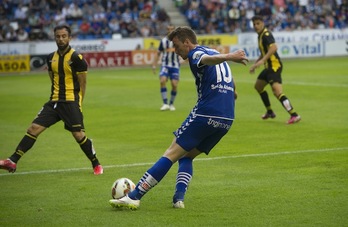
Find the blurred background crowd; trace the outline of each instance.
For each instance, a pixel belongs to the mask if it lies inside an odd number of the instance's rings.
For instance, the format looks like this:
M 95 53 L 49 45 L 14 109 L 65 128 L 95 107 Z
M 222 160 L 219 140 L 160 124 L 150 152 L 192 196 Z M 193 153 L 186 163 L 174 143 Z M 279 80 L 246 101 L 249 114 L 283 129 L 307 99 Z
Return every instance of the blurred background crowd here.
M 210 33 L 235 33 L 251 31 L 253 30 L 251 19 L 254 15 L 262 15 L 264 18 L 268 27 L 274 31 L 279 31 L 286 30 L 288 31 L 297 30 L 329 28 L 347 28 L 348 22 L 348 0 L 256 0 L 205 0 L 197 1 L 185 1 L 185 3 L 179 6 L 180 10 L 186 17 L 191 27 L 203 34 Z
M 53 40 L 53 28 L 60 24 L 70 24 L 75 39 L 109 39 L 117 37 L 149 37 L 165 35 L 167 25 L 171 23 L 170 17 L 157 0 L 33 0 L 0 0 L 0 42 L 32 41 L 45 40 Z M 272 31 L 283 31 L 329 28 L 343 29 L 348 27 L 348 0 L 216 0 L 172 0 L 173 6 L 186 18 L 187 24 L 193 28 L 198 34 L 213 34 L 226 33 L 233 34 L 252 31 L 251 18 L 255 15 L 263 15 L 268 26 Z

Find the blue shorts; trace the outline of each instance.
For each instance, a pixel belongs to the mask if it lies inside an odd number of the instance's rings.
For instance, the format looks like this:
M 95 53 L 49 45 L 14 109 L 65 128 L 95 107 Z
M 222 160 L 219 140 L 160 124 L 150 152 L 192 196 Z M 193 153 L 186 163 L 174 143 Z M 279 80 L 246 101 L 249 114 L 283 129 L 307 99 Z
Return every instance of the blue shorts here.
M 169 78 L 171 80 L 179 80 L 179 68 L 163 66 L 161 67 L 160 76 L 164 76 Z
M 233 120 L 228 120 L 216 118 L 203 117 L 199 116 L 193 116 L 190 114 L 180 127 L 174 132 L 173 132 L 176 137 L 176 143 L 180 145 L 184 150 L 189 151 L 195 148 L 202 152 L 206 153 L 208 155 L 211 150 L 222 138 L 229 130 L 232 126 Z

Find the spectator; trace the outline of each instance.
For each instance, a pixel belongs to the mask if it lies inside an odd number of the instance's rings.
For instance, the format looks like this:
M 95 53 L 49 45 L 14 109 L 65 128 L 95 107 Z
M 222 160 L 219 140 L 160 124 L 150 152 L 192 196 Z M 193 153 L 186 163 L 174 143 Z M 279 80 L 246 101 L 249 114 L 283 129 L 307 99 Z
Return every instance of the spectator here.
M 27 41 L 29 40 L 29 36 L 27 32 L 22 28 L 19 28 L 17 32 L 17 37 L 18 41 L 23 42 Z
M 27 7 L 20 3 L 16 9 L 15 8 L 14 16 L 14 20 L 17 20 L 19 22 L 24 22 L 27 18 L 28 7 Z
M 93 17 L 94 21 L 101 23 L 105 20 L 106 20 L 106 16 L 104 10 L 100 8 L 97 8 L 94 12 Z
M 40 14 L 38 12 L 36 13 L 29 12 L 28 21 L 29 24 L 32 29 L 41 29 L 42 27 L 40 16 Z
M 85 16 L 89 14 L 93 14 L 92 10 L 93 10 L 91 6 L 86 2 L 83 4 L 81 11 L 82 9 L 82 13 L 84 17 Z
M 73 21 L 70 26 L 71 32 L 72 39 L 73 38 L 77 38 L 80 32 L 80 29 L 77 21 Z
M 7 16 L 7 14 L 3 5 L 1 3 L 0 5 L 0 21 L 4 20 L 9 19 Z
M 132 22 L 128 24 L 126 30 L 127 28 L 128 37 L 139 37 L 141 33 L 140 32 L 135 21 L 130 21 Z
M 131 11 L 128 7 L 123 14 L 122 12 L 122 19 L 126 24 L 130 24 L 132 21 L 132 16 Z
M 33 0 L 29 1 L 26 2 L 30 2 L 28 4 L 23 1 L 21 2 L 25 5 L 28 5 L 29 10 L 34 13 L 40 13 L 44 11 L 49 11 L 48 8 L 49 10 L 48 4 L 47 6 L 46 0 Z
M 90 24 L 88 20 L 84 19 L 82 23 L 81 23 L 79 27 L 80 29 L 80 36 L 82 39 L 86 39 L 87 37 L 90 33 L 91 24 Z
M 56 14 L 54 16 L 54 20 L 57 26 L 59 25 L 63 25 L 66 24 L 66 17 L 59 8 L 56 12 Z
M 61 1 L 53 0 L 46 0 L 47 3 L 49 7 L 49 10 L 52 12 L 56 12 L 60 7 L 59 2 Z
M 83 14 L 82 9 L 75 3 L 71 3 L 73 4 L 69 7 L 68 14 L 71 18 L 75 20 L 82 19 Z
M 134 21 L 135 21 L 139 20 L 140 16 L 140 13 L 137 6 L 133 7 L 133 8 L 131 12 L 132 18 Z
M 236 7 L 238 6 L 233 6 L 228 12 L 229 19 L 231 20 L 231 24 L 232 22 L 233 24 L 237 22 L 240 18 L 240 10 Z
M 120 33 L 120 24 L 118 19 L 117 18 L 113 18 L 113 20 L 112 18 L 110 22 L 109 20 L 108 26 L 112 32 L 113 33 Z
M 13 27 L 10 27 L 10 30 L 6 33 L 5 38 L 7 41 L 13 42 L 18 41 L 18 39 L 16 31 Z
M 4 0 L 0 1 L 1 6 L 2 5 L 4 12 L 3 11 L 5 18 L 6 18 L 10 20 L 14 19 L 13 18 L 13 16 L 14 2 L 13 4 L 11 0 Z
M 0 43 L 3 42 L 5 42 L 6 41 L 3 36 L 3 32 L 1 26 L 0 28 Z
M 105 39 L 112 39 L 113 32 L 112 32 L 108 26 L 104 26 L 106 27 L 103 27 L 102 32 L 102 38 Z
M 149 37 L 151 34 L 151 28 L 146 24 L 145 24 L 141 27 L 140 28 L 140 32 L 142 37 Z
M 114 12 L 111 8 L 107 8 L 106 12 L 105 13 L 105 17 L 108 22 L 109 22 L 113 19 L 116 18 L 116 12 Z
M 68 3 L 67 4 L 66 2 L 61 10 L 61 14 L 65 16 L 64 17 L 67 19 L 70 19 L 71 17 L 69 11 L 70 11 L 70 7 Z
M 103 12 L 105 12 L 105 10 L 101 4 L 97 4 L 99 3 L 96 1 L 91 1 L 93 2 L 92 5 L 91 9 L 93 10 L 93 14 Z
M 56 22 L 55 22 L 53 17 L 55 16 L 50 16 L 45 20 L 44 24 L 43 29 L 42 28 L 44 34 L 46 34 L 48 40 L 54 40 L 54 27 L 56 27 Z
M 90 24 L 90 30 L 89 32 L 91 36 L 92 34 L 92 36 L 88 38 L 94 38 L 92 39 L 98 38 L 102 38 L 102 29 L 103 31 L 102 23 L 97 20 L 98 19 L 93 19 L 93 20 Z

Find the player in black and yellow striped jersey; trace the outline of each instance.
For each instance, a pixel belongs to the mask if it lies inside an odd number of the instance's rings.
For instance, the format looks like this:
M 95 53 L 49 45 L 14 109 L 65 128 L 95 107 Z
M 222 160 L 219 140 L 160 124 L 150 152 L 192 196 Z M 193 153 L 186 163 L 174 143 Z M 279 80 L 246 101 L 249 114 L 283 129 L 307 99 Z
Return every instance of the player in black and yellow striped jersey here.
M 255 88 L 260 95 L 263 103 L 268 111 L 262 116 L 262 119 L 275 118 L 276 116 L 272 109 L 267 91 L 265 89 L 266 85 L 270 84 L 274 95 L 281 103 L 285 109 L 290 115 L 290 119 L 286 123 L 291 124 L 301 121 L 301 118 L 294 109 L 289 100 L 283 92 L 282 85 L 282 81 L 281 74 L 283 66 L 280 58 L 277 52 L 277 46 L 274 38 L 272 34 L 265 26 L 262 16 L 257 16 L 252 17 L 252 20 L 255 32 L 258 34 L 258 44 L 261 54 L 254 64 L 250 67 L 250 73 L 254 73 L 256 68 L 262 65 L 265 67 L 261 72 L 258 77 L 255 84 Z
M 26 134 L 18 145 L 14 153 L 7 160 L 0 160 L 0 167 L 14 173 L 16 169 L 16 164 L 19 160 L 34 144 L 41 133 L 47 128 L 59 121 L 63 121 L 66 130 L 70 131 L 78 144 L 92 164 L 94 174 L 98 175 L 103 173 L 103 169 L 99 162 L 91 140 L 86 136 L 84 128 L 82 109 L 82 102 L 84 98 L 86 87 L 86 81 L 88 66 L 82 55 L 77 52 L 70 46 L 71 34 L 70 26 L 62 25 L 54 28 L 55 39 L 58 50 L 52 53 L 47 56 L 47 64 L 49 77 L 51 81 L 51 92 L 50 99 L 42 108 L 28 129 Z

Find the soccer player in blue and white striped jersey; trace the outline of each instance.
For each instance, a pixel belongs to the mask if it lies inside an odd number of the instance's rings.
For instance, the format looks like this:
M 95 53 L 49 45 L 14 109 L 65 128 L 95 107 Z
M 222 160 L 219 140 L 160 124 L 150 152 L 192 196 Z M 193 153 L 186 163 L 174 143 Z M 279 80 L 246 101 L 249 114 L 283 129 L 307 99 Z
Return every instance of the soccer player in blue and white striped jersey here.
M 160 56 L 161 58 L 161 66 L 159 75 L 160 79 L 160 90 L 161 96 L 163 103 L 162 107 L 160 109 L 161 111 L 168 110 L 175 111 L 174 103 L 177 93 L 180 71 L 180 61 L 179 57 L 175 52 L 172 42 L 165 36 L 161 41 L 158 49 L 158 53 L 154 61 L 152 66 L 154 75 L 156 72 L 156 67 L 158 63 Z M 169 102 L 168 103 L 167 91 L 166 82 L 167 84 L 168 78 L 171 82 L 171 89 Z M 168 34 L 176 28 L 172 25 L 168 25 L 167 28 Z
M 243 50 L 239 50 L 232 53 L 221 54 L 215 50 L 202 46 L 198 45 L 196 34 L 190 27 L 178 27 L 167 36 L 174 44 L 175 52 L 185 60 L 189 60 L 190 67 L 194 77 L 198 95 L 197 101 L 191 112 L 183 123 L 174 133 L 174 138 L 171 144 L 164 154 L 151 168 L 147 170 L 139 181 L 135 189 L 126 196 L 119 199 L 110 200 L 110 205 L 117 208 L 122 207 L 126 207 L 132 209 L 137 209 L 140 205 L 141 198 L 152 188 L 160 182 L 170 169 L 174 163 L 178 161 L 179 165 L 176 180 L 176 189 L 173 198 L 173 208 L 184 208 L 184 198 L 188 185 L 192 178 L 193 170 L 193 159 L 202 153 L 208 154 L 230 129 L 234 120 L 234 112 L 236 93 L 232 73 L 227 61 L 231 61 L 246 65 L 248 60 Z

